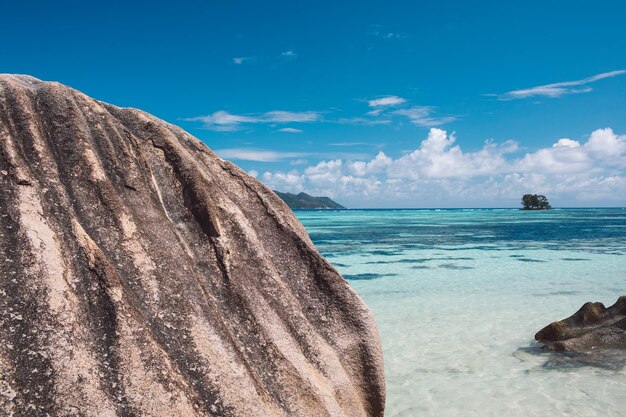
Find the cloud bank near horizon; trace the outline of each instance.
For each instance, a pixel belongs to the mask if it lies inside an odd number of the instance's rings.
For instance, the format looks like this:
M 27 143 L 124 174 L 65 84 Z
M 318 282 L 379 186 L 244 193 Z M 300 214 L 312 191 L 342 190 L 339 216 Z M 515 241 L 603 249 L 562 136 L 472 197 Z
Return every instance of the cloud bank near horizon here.
M 517 141 L 508 141 L 499 144 L 487 139 L 480 150 L 465 152 L 457 142 L 455 135 L 438 128 L 431 128 L 427 136 L 417 148 L 397 158 L 392 158 L 381 151 L 375 157 L 368 160 L 330 159 L 299 169 L 280 171 L 251 172 L 272 189 L 294 192 L 304 191 L 314 195 L 326 195 L 356 206 L 436 207 L 449 206 L 501 206 L 515 202 L 526 192 L 547 194 L 553 203 L 565 202 L 569 205 L 592 205 L 597 201 L 623 203 L 626 195 L 626 135 L 618 135 L 609 128 L 595 130 L 585 142 L 564 138 L 559 139 L 551 146 L 523 154 Z

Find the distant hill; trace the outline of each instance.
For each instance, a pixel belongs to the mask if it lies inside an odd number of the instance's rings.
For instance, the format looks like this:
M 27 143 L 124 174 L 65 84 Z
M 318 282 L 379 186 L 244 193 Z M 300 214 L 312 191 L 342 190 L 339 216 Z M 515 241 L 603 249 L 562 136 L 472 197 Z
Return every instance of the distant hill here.
M 347 208 L 326 197 L 315 197 L 302 192 L 298 194 L 284 193 L 277 191 L 273 191 L 292 209 L 343 209 Z

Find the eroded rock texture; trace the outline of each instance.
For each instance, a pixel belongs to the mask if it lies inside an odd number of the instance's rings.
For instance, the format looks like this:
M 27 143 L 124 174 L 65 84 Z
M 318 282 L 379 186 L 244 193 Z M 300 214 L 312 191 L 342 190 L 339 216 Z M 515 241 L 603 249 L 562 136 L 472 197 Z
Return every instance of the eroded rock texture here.
M 563 320 L 552 323 L 541 330 L 535 336 L 536 340 L 543 343 L 548 349 L 561 352 L 586 352 L 596 349 L 605 349 L 626 348 L 626 296 L 621 296 L 615 304 L 607 308 L 601 303 L 586 303 L 573 315 Z
M 302 226 L 280 198 L 232 164 L 222 160 L 189 134 L 138 110 L 120 108 L 97 101 L 60 84 L 43 82 L 27 76 L 0 75 L 0 410 L 19 416 L 58 415 L 114 416 L 383 416 L 384 382 L 379 339 L 371 313 L 343 279 L 317 252 Z

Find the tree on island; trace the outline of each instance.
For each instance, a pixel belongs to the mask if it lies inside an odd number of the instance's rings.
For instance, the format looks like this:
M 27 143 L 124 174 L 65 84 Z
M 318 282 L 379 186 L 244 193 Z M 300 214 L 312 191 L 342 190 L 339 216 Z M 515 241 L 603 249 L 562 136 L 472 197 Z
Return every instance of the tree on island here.
M 551 205 L 549 204 L 548 199 L 543 195 L 531 194 L 527 194 L 522 197 L 522 201 L 521 203 L 523 207 L 522 210 L 546 210 L 551 209 Z

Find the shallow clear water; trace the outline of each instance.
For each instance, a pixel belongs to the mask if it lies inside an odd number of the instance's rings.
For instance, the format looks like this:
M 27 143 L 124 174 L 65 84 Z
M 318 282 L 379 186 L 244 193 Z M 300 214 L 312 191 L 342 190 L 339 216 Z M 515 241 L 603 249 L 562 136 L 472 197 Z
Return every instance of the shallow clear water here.
M 527 353 L 523 348 L 533 346 L 533 334 L 549 322 L 572 315 L 585 301 L 601 301 L 610 306 L 626 291 L 626 209 L 567 209 L 544 212 L 525 212 L 517 210 L 386 210 L 300 211 L 296 213 L 319 249 L 348 280 L 374 312 L 382 339 L 387 383 L 387 416 L 626 416 L 626 371 L 593 367 L 551 366 L 550 356 Z

